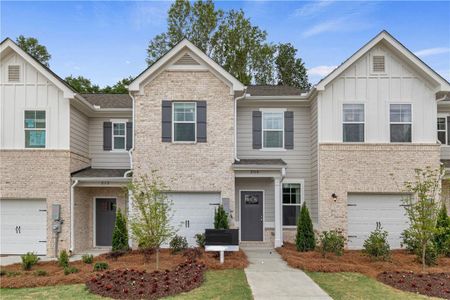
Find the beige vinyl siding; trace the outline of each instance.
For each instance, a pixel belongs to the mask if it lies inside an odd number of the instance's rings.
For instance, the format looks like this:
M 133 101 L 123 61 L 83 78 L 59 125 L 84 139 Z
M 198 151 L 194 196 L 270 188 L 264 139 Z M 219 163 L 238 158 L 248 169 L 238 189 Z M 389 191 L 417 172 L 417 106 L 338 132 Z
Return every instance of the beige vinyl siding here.
M 129 155 L 127 151 L 103 151 L 103 122 L 110 122 L 115 119 L 125 120 L 129 120 L 132 118 L 128 117 L 106 118 L 101 118 L 97 117 L 89 118 L 89 151 L 91 159 L 92 159 L 91 164 L 93 168 L 100 168 L 113 169 L 117 168 L 124 169 L 130 167 Z
M 442 145 L 441 148 L 441 159 L 450 160 L 450 146 L 448 145 Z M 449 117 L 450 115 L 450 105 L 439 105 L 438 103 L 438 114 L 447 114 Z M 449 130 L 448 128 L 447 130 Z
M 270 228 L 274 228 L 274 182 L 272 178 L 236 178 L 235 182 L 236 202 L 235 213 L 236 211 L 236 221 L 240 221 L 239 201 L 240 203 L 240 191 L 248 190 L 253 191 L 264 191 L 264 203 L 265 227 Z
M 89 121 L 88 117 L 77 109 L 71 105 L 70 118 L 70 148 L 71 152 L 75 153 L 84 157 L 87 158 L 89 157 Z
M 317 97 L 312 99 L 310 108 L 311 114 L 311 122 L 310 126 L 311 138 L 311 200 L 309 205 L 311 212 L 311 216 L 313 220 L 317 223 L 319 219 L 318 214 L 318 191 L 319 187 L 318 182 L 318 114 Z

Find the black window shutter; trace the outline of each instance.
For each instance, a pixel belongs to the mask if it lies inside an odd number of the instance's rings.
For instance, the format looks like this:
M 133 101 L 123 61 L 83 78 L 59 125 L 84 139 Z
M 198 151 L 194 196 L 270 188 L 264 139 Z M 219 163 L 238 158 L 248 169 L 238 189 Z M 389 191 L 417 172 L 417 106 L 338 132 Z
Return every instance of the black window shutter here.
M 127 122 L 126 125 L 126 149 L 129 150 L 132 148 L 133 135 L 132 126 L 132 122 Z
M 450 145 L 450 117 L 447 117 L 447 124 L 446 128 L 447 132 L 447 144 Z
M 206 101 L 197 101 L 197 142 L 203 142 L 201 143 L 207 142 L 207 105 Z
M 253 111 L 252 114 L 252 139 L 253 149 L 261 149 L 262 147 L 262 112 L 260 111 Z
M 294 115 L 292 111 L 285 111 L 284 114 L 284 127 L 285 132 L 284 133 L 284 137 L 285 149 L 294 149 Z
M 112 150 L 112 122 L 104 122 L 103 125 L 103 150 L 108 151 Z
M 162 101 L 162 142 L 171 142 L 172 140 L 172 102 L 170 101 Z

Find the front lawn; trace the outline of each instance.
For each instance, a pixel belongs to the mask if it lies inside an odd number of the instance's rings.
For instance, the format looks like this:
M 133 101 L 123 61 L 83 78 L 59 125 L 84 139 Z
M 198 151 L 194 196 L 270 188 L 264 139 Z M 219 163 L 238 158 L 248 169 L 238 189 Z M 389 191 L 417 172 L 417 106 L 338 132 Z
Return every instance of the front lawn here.
M 241 269 L 231 269 L 227 270 L 221 270 L 207 271 L 205 281 L 202 286 L 188 293 L 181 294 L 174 297 L 166 298 L 175 300 L 182 299 L 252 299 L 251 289 L 248 285 L 244 271 Z M 0 297 L 2 300 L 15 299 L 53 299 L 57 300 L 62 299 L 105 299 L 87 292 L 84 284 L 78 284 L 76 285 L 65 285 L 34 288 L 8 289 L 0 289 Z

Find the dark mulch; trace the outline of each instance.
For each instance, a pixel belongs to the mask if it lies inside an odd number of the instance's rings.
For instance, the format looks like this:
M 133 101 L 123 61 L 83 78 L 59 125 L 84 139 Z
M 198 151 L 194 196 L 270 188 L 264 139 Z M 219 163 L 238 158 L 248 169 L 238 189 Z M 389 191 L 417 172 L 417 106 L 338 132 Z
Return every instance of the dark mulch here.
M 428 273 L 428 274 L 409 272 L 383 272 L 378 275 L 377 279 L 386 284 L 405 291 L 423 294 L 429 296 L 438 297 L 446 299 L 450 299 L 450 273 Z
M 200 286 L 204 279 L 203 274 L 206 267 L 204 264 L 193 261 L 186 261 L 172 270 L 158 271 L 149 272 L 130 269 L 121 269 L 110 271 L 100 274 L 87 281 L 86 285 L 90 292 L 103 296 L 118 299 L 156 299 L 189 291 Z

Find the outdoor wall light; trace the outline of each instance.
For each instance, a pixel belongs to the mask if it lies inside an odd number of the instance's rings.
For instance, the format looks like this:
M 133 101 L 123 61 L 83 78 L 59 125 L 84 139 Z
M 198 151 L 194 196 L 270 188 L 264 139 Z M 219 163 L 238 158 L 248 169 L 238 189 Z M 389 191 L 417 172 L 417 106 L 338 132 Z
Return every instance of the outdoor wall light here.
M 336 201 L 338 197 L 336 193 L 334 193 L 330 196 L 332 197 L 334 201 Z

